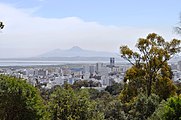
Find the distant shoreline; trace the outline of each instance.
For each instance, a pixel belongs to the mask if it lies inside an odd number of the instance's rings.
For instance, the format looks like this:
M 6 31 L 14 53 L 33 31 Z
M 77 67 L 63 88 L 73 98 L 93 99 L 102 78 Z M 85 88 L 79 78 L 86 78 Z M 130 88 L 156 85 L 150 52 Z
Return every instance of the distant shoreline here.
M 37 57 L 23 58 L 0 58 L 0 62 L 2 60 L 13 60 L 13 61 L 15 60 L 22 61 L 20 60 L 25 61 L 109 61 L 110 57 L 81 57 L 77 56 L 79 57 Z M 121 61 L 124 60 L 120 57 L 119 57 L 114 58 L 118 61 Z
M 103 61 L 99 60 L 95 61 L 72 61 L 74 60 L 70 61 L 58 61 L 54 60 L 56 61 L 48 60 L 45 61 L 41 60 L 15 60 L 11 59 L 11 60 L 8 59 L 4 60 L 0 59 L 0 65 L 1 69 L 3 66 L 3 68 L 6 67 L 16 67 L 20 66 L 24 67 L 33 66 L 31 67 L 38 66 L 58 66 L 72 64 L 70 65 L 75 64 L 94 64 L 100 62 L 107 64 L 109 64 L 109 61 Z M 125 64 L 128 62 L 122 61 L 116 61 L 117 64 Z

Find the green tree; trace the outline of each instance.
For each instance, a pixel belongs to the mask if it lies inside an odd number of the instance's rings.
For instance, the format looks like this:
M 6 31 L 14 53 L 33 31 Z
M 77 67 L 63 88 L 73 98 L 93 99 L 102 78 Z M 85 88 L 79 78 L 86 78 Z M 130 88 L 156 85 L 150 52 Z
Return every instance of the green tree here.
M 51 119 L 56 120 L 90 120 L 95 119 L 99 120 L 103 119 L 103 114 L 100 113 L 95 111 L 95 106 L 96 104 L 89 99 L 89 94 L 87 90 L 83 90 L 73 91 L 73 89 L 72 88 L 67 86 L 66 88 L 62 88 L 60 87 L 56 89 L 55 90 L 51 96 L 50 101 L 49 108 L 51 115 Z
M 82 87 L 89 87 L 89 84 L 87 80 L 78 80 L 77 82 L 76 80 L 72 86 L 74 89 L 80 89 Z
M 181 120 L 181 96 L 176 96 L 178 97 L 172 97 L 170 98 L 166 101 L 162 101 L 162 102 L 159 106 L 158 108 L 149 119 L 150 120 Z
M 146 38 L 140 38 L 137 43 L 136 46 L 137 47 L 139 52 L 135 52 L 126 46 L 121 46 L 120 49 L 121 57 L 122 57 L 128 61 L 133 65 L 132 70 L 133 71 L 126 75 L 129 79 L 125 80 L 125 82 L 129 81 L 129 82 L 136 79 L 137 81 L 136 77 L 142 77 L 141 80 L 142 78 L 145 82 L 145 84 L 147 95 L 148 96 L 150 96 L 152 92 L 158 93 L 154 89 L 157 84 L 156 84 L 159 79 L 163 79 L 166 82 L 169 78 L 169 81 L 171 80 L 170 77 L 171 75 L 167 61 L 168 62 L 176 53 L 180 52 L 180 45 L 181 41 L 176 39 L 171 40 L 170 42 L 166 42 L 162 37 L 154 33 L 150 33 Z M 164 87 L 169 86 L 169 87 L 173 85 L 171 82 L 168 82 L 169 84 Z
M 177 88 L 177 89 L 176 91 L 177 95 L 181 95 L 181 80 L 178 80 L 174 82 L 174 83 Z
M 154 94 L 151 94 L 148 98 L 147 96 L 143 94 L 139 94 L 138 96 L 133 103 L 130 108 L 129 112 L 128 112 L 131 117 L 132 120 L 145 120 L 152 115 L 157 108 L 160 102 L 160 100 L 159 96 L 158 96 Z
M 107 102 L 107 107 L 105 111 L 105 119 L 108 120 L 128 120 L 128 114 L 126 114 L 124 110 L 125 106 L 120 100 L 114 100 L 112 101 L 108 103 Z
M 72 86 L 73 89 L 80 89 L 82 87 L 97 87 L 101 84 L 99 82 L 95 82 L 91 80 L 90 81 L 84 80 L 78 80 L 77 82 L 76 80 Z
M 114 83 L 110 86 L 107 86 L 105 90 L 106 91 L 107 91 L 112 95 L 118 95 L 121 91 L 123 88 L 123 84 L 121 83 L 112 82 Z
M 46 109 L 41 98 L 37 89 L 27 83 L 24 80 L 6 76 L 0 75 L 0 119 L 3 120 L 40 120 L 46 117 Z
M 124 80 L 125 82 L 123 90 L 122 90 L 120 95 L 119 96 L 119 97 L 122 101 L 124 103 L 132 101 L 139 93 L 142 93 L 146 91 L 146 81 L 144 79 L 145 71 L 140 67 L 133 66 L 129 69 L 128 69 L 125 75 Z
M 155 109 L 157 109 L 160 102 L 160 99 L 158 95 L 152 94 L 148 97 L 144 94 L 139 94 L 136 98 L 128 103 L 124 103 L 118 99 L 115 99 L 106 103 L 108 104 L 105 107 L 104 113 L 105 115 L 105 119 L 110 120 L 145 120 L 149 117 L 154 113 Z
M 166 76 L 161 76 L 163 77 L 158 77 L 156 83 L 155 81 L 154 89 L 155 90 L 153 90 L 155 94 L 159 95 L 160 98 L 165 100 L 171 96 L 172 96 L 176 94 L 176 87 L 173 83 L 173 82 L 170 78 Z
M 88 89 L 88 90 L 90 97 L 91 100 L 95 100 L 99 98 L 100 96 L 100 91 L 93 88 L 92 88 Z

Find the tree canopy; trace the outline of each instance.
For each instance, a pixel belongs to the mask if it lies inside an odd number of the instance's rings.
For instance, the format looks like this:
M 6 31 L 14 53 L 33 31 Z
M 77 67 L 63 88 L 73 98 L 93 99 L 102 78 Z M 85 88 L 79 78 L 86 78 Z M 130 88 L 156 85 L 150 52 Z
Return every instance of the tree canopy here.
M 40 96 L 38 91 L 34 87 L 27 83 L 23 80 L 12 77 L 0 75 L 0 119 L 3 120 L 40 120 L 44 118 L 46 114 L 46 109 Z
M 136 47 L 139 49 L 136 52 L 132 50 L 127 46 L 121 46 L 120 49 L 121 57 L 122 57 L 128 61 L 133 65 L 131 69 L 127 71 L 126 76 L 125 82 L 129 81 L 138 80 L 136 81 L 143 79 L 145 83 L 146 93 L 147 91 L 147 96 L 150 96 L 152 92 L 158 93 L 156 92 L 154 88 L 156 88 L 160 81 L 164 81 L 166 84 L 164 88 L 165 89 L 171 88 L 169 89 L 172 90 L 174 89 L 174 87 L 170 81 L 171 79 L 171 71 L 169 66 L 167 62 L 177 53 L 180 52 L 180 45 L 181 41 L 177 39 L 174 39 L 169 42 L 167 42 L 160 36 L 154 33 L 150 33 L 146 38 L 139 38 L 138 43 L 137 41 Z
M 64 88 L 59 87 L 58 86 L 52 94 L 51 93 L 49 108 L 51 115 L 51 119 L 56 120 L 94 120 L 100 120 L 104 117 L 102 115 L 95 111 L 95 103 L 90 101 L 89 96 L 89 94 L 87 90 L 80 90 L 77 92 L 75 91 L 70 87 L 69 86 Z
M 168 101 L 163 101 L 159 106 L 157 110 L 155 110 L 155 111 L 152 115 L 148 120 L 180 120 L 181 118 L 181 96 L 174 96 L 176 97 L 172 97 L 167 100 Z

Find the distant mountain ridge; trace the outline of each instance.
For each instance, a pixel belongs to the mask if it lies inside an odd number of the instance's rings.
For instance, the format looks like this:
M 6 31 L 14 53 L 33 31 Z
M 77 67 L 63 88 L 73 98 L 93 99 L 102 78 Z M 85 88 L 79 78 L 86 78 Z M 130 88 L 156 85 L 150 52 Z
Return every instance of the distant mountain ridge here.
M 53 57 L 118 57 L 120 56 L 116 55 L 116 53 L 107 52 L 101 51 L 85 50 L 77 46 L 75 46 L 69 49 L 65 50 L 56 49 L 46 53 L 42 54 L 36 57 L 50 58 Z

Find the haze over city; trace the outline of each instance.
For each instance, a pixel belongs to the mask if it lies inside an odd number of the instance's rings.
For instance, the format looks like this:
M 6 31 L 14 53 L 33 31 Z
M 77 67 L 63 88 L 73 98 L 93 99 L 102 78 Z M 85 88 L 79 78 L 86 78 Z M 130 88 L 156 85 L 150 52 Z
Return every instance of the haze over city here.
M 181 38 L 175 34 L 173 28 L 178 25 L 181 1 L 177 0 L 171 1 L 158 0 L 160 1 L 153 0 L 149 2 L 142 0 L 137 1 L 131 0 L 124 1 L 120 0 L 108 1 L 110 0 L 98 0 L 100 1 L 92 0 L 90 1 L 72 0 L 6 0 L 0 0 L 0 19 L 5 24 L 5 28 L 0 32 L 0 58 L 29 57 L 36 56 L 55 49 L 68 49 L 74 46 L 78 46 L 84 49 L 100 51 L 114 52 L 119 53 L 119 46 L 126 44 L 133 48 L 136 42 L 139 37 L 145 37 L 149 33 L 155 32 L 162 36 L 168 40 L 174 38 L 172 37 Z

